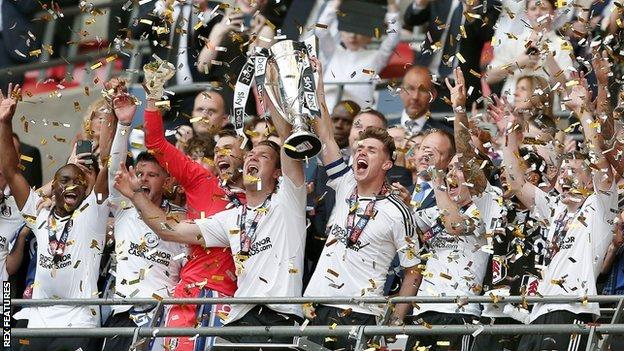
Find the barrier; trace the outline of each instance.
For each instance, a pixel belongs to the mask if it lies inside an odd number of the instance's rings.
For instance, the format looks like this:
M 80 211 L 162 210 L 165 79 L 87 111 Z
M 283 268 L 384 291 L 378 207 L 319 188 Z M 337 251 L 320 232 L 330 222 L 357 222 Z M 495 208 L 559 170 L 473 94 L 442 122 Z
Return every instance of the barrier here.
M 14 328 L 11 335 L 18 338 L 61 337 L 89 337 L 98 338 L 118 336 L 123 337 L 133 337 L 135 344 L 149 344 L 144 341 L 157 337 L 177 336 L 220 337 L 257 335 L 279 337 L 295 337 L 293 344 L 279 345 L 271 344 L 271 347 L 295 348 L 302 350 L 318 350 L 322 351 L 326 349 L 307 340 L 311 336 L 349 336 L 357 341 L 357 350 L 365 350 L 367 339 L 385 336 L 406 335 L 476 335 L 480 334 L 493 335 L 565 334 L 589 335 L 587 350 L 606 350 L 610 335 L 624 335 L 624 324 L 620 324 L 624 302 L 624 295 L 566 296 L 457 296 L 435 297 L 416 296 L 404 297 L 299 297 L 293 298 L 273 297 L 225 298 L 192 298 L 176 299 L 172 298 L 154 299 L 147 298 L 117 299 L 51 299 L 43 300 L 13 299 L 11 304 L 25 307 L 59 305 L 83 306 L 88 305 L 103 305 L 152 304 L 157 306 L 157 313 L 162 313 L 165 305 L 180 304 L 232 303 L 243 304 L 303 304 L 308 303 L 331 304 L 385 304 L 385 316 L 379 325 L 371 326 L 358 325 L 348 326 L 302 326 L 296 327 L 274 326 L 227 327 L 221 328 L 208 327 L 198 328 L 135 327 L 115 328 Z M 498 304 L 513 303 L 589 303 L 618 304 L 615 308 L 601 308 L 603 312 L 614 312 L 609 324 L 568 325 L 564 324 L 540 325 L 444 325 L 424 326 L 416 325 L 392 326 L 382 325 L 397 303 L 454 303 L 460 305 L 471 303 L 494 303 Z M 248 345 L 234 344 L 222 344 L 223 347 L 241 349 L 268 346 L 259 344 Z

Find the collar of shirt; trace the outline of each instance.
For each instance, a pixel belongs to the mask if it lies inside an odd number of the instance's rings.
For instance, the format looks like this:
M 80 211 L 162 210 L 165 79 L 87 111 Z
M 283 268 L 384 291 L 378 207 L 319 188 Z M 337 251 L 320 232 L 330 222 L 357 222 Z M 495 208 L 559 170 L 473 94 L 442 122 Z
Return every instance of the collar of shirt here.
M 401 117 L 401 126 L 406 127 L 410 133 L 414 134 L 422 131 L 427 120 L 425 115 L 422 116 L 415 119 L 410 118 L 405 110 L 403 110 Z M 414 122 L 410 122 L 411 126 L 407 127 L 408 121 L 412 121 Z

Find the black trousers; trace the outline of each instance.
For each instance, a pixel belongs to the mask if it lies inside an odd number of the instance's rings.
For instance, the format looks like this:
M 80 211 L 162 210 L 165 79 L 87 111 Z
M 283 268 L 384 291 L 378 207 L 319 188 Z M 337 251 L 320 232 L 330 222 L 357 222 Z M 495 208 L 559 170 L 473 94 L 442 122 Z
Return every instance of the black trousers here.
M 472 347 L 472 351 L 517 351 L 521 335 L 487 335 L 482 333 L 475 338 Z M 512 318 L 500 318 L 480 317 L 480 324 L 485 325 L 505 325 L 522 324 L 522 323 Z
M 570 351 L 574 351 L 585 350 L 588 336 L 577 334 L 570 335 L 560 334 L 539 334 L 535 335 L 524 335 L 521 339 L 518 349 L 524 351 L 541 351 L 545 350 Z M 593 318 L 591 314 L 575 314 L 571 312 L 563 310 L 559 310 L 544 314 L 530 324 L 583 324 L 591 322 Z
M 443 350 L 454 351 L 470 351 L 473 337 L 470 335 L 419 335 L 417 336 L 409 336 L 407 343 L 406 350 L 410 350 L 415 349 L 416 344 L 420 347 L 429 347 L 427 351 L 439 351 Z M 414 317 L 414 324 L 422 324 L 422 322 L 432 325 L 458 325 L 471 324 L 477 318 L 472 315 L 456 313 L 456 314 L 441 313 L 430 311 L 419 314 Z
M 299 325 L 302 323 L 302 319 L 295 315 L 279 313 L 263 305 L 258 305 L 248 312 L 242 318 L 235 321 L 224 326 L 224 328 L 236 326 L 290 326 Z M 251 336 L 229 336 L 225 338 L 232 343 L 278 343 L 289 344 L 293 342 L 293 337 L 275 337 L 273 338 L 261 335 L 253 335 Z M 264 347 L 261 350 L 271 350 L 273 349 Z M 284 350 L 282 348 L 277 350 Z M 247 347 L 245 350 L 249 350 Z
M 354 312 L 345 313 L 345 310 L 333 307 L 322 305 L 318 305 L 315 309 L 316 317 L 311 321 L 310 325 L 320 326 L 339 325 L 376 325 L 376 318 L 372 315 Z M 316 336 L 308 338 L 313 342 L 333 350 L 339 349 L 344 350 L 354 350 L 357 340 L 348 338 L 344 336 L 327 338 L 323 336 Z
M 133 337 L 125 337 L 115 336 L 113 337 L 109 337 L 104 339 L 104 345 L 102 351 L 118 351 L 122 350 L 124 351 L 129 350 L 132 343 Z M 108 328 L 115 327 L 136 327 L 136 324 L 130 318 L 129 312 L 114 314 L 116 315 L 111 314 L 103 326 Z

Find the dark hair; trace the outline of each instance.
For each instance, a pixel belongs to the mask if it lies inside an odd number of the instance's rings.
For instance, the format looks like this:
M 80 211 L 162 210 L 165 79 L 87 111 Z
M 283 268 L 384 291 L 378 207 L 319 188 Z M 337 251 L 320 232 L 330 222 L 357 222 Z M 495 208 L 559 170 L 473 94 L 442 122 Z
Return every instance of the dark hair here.
M 337 103 L 334 107 L 332 111 L 332 115 L 336 107 L 344 105 L 348 113 L 352 118 L 359 114 L 361 112 L 361 108 L 360 105 L 355 102 L 351 100 L 342 100 Z
M 363 114 L 371 114 L 379 118 L 382 122 L 383 129 L 388 127 L 388 122 L 384 114 L 374 109 L 368 108 L 361 110 L 356 117 Z
M 139 163 L 140 162 L 153 162 L 159 164 L 159 163 L 155 156 L 149 152 L 147 151 L 142 151 L 137 157 L 135 161 L 135 165 Z
M 281 153 L 281 147 L 276 143 L 272 141 L 267 139 L 268 140 L 263 140 L 259 142 L 256 146 L 267 146 L 274 150 L 276 154 L 276 167 L 281 170 L 281 157 L 280 159 Z
M 389 155 L 390 159 L 394 162 L 395 158 L 395 154 L 396 148 L 394 140 L 388 133 L 386 129 L 373 127 L 369 127 L 362 131 L 357 139 L 360 141 L 370 138 L 379 140 L 384 146 L 384 151 Z
M 194 152 L 199 151 L 204 156 L 202 157 L 213 158 L 214 156 L 214 150 L 215 144 L 214 140 L 210 137 L 202 136 L 193 136 L 184 146 L 184 153 L 190 157 L 191 157 Z M 220 133 L 224 131 L 220 131 Z
M 442 129 L 433 128 L 424 132 L 425 137 L 431 134 L 439 134 L 447 138 L 449 141 L 451 148 L 449 156 L 452 157 L 456 152 L 456 148 L 455 144 L 454 135 L 447 131 Z
M 221 129 L 217 134 L 218 139 L 217 140 L 223 137 L 230 137 L 237 138 L 241 144 L 243 140 L 237 133 L 235 129 Z M 249 151 L 251 148 L 251 142 L 247 142 L 244 148 L 244 150 Z

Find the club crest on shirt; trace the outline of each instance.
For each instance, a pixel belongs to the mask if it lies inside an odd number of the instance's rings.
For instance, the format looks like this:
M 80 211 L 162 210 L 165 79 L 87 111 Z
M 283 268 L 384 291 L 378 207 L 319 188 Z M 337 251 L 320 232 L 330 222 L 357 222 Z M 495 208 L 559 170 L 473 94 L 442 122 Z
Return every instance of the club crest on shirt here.
M 492 284 L 497 284 L 501 282 L 507 275 L 507 267 L 505 263 L 506 259 L 504 256 L 496 255 L 492 259 Z
M 156 234 L 152 232 L 149 232 L 144 235 L 145 242 L 147 247 L 151 249 L 156 247 L 159 243 L 160 239 Z
M 11 217 L 12 213 L 11 207 L 6 205 L 2 205 L 0 209 L 0 212 L 3 217 Z

